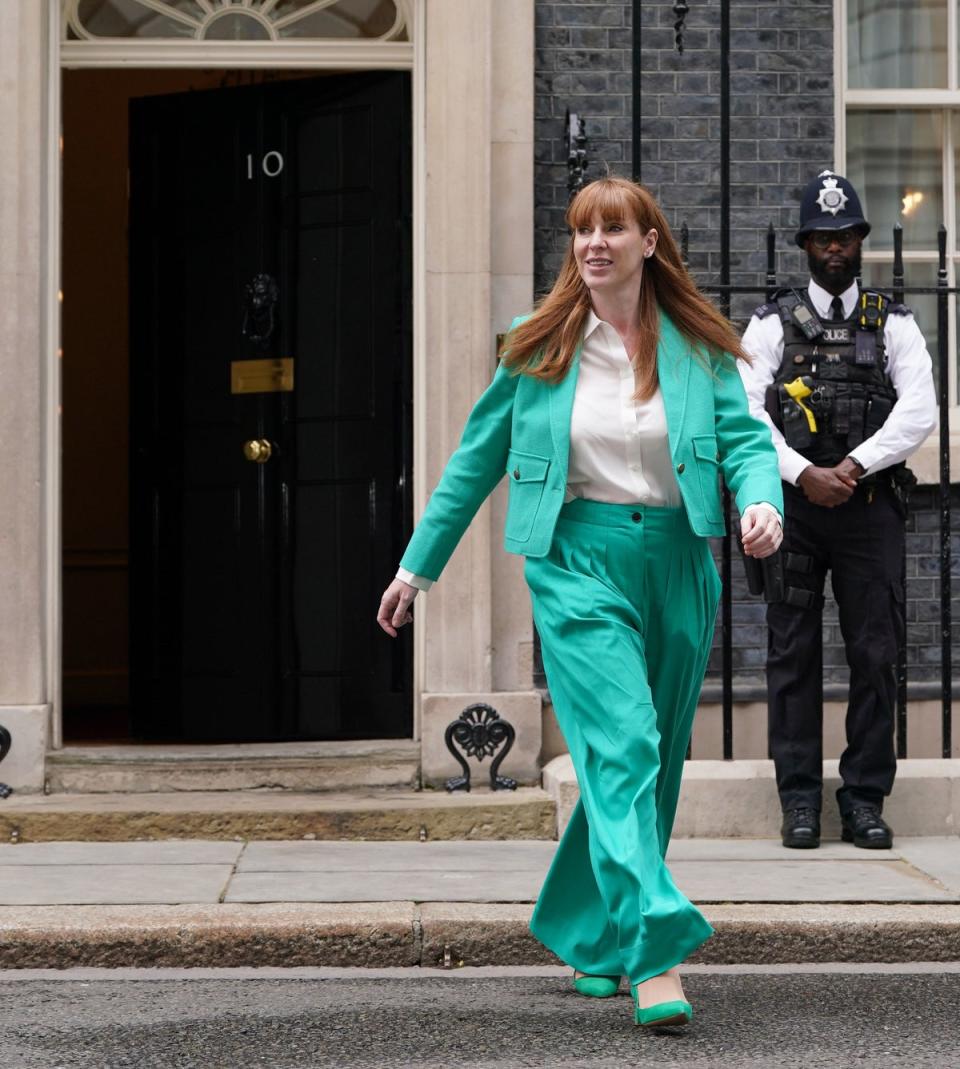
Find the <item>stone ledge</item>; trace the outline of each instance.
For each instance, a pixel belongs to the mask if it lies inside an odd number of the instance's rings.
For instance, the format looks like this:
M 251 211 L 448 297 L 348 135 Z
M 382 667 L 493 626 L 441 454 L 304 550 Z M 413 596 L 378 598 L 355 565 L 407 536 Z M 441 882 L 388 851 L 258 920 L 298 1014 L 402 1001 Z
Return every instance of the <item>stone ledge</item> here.
M 52 764 L 149 764 L 166 762 L 212 764 L 227 762 L 244 764 L 268 759 L 284 763 L 305 759 L 360 758 L 372 759 L 383 754 L 396 759 L 404 759 L 419 756 L 419 741 L 405 739 L 369 740 L 284 742 L 278 743 L 131 745 L 69 745 L 47 753 L 47 761 Z
M 20 792 L 40 792 L 44 785 L 44 759 L 49 740 L 50 705 L 32 705 L 28 706 L 0 706 L 0 724 L 8 730 L 11 736 L 11 749 L 0 767 L 0 780 Z
M 952 961 L 960 954 L 960 905 L 835 905 L 818 903 L 797 905 L 735 904 L 704 906 L 703 911 L 716 933 L 688 961 L 700 964 L 776 964 L 835 961 L 859 962 Z M 558 960 L 534 938 L 527 927 L 533 906 L 460 903 L 425 903 L 420 907 L 423 935 L 422 966 L 435 966 L 447 956 L 454 965 L 554 965 Z
M 392 902 L 388 903 L 101 907 L 0 907 L 0 968 L 313 966 L 364 967 L 463 965 L 556 965 L 556 959 L 528 931 L 532 905 Z M 740 904 L 705 907 L 716 934 L 689 961 L 704 964 L 781 964 L 811 962 L 885 962 L 954 961 L 960 958 L 960 905 L 766 905 Z
M 704 912 L 717 933 L 689 960 L 705 964 L 740 963 L 843 962 L 955 961 L 960 953 L 960 905 L 848 904 L 729 904 L 704 907 Z
M 542 775 L 543 788 L 555 803 L 557 812 L 558 836 L 563 832 L 579 799 L 579 789 L 570 754 L 566 753 L 558 756 L 545 765 Z
M 686 762 L 673 838 L 778 838 L 781 816 L 775 785 L 772 761 L 759 760 L 725 761 L 694 760 Z M 896 786 L 884 809 L 896 834 L 907 836 L 955 835 L 960 829 L 960 759 L 908 759 L 899 762 Z M 543 785 L 556 804 L 561 833 L 580 794 L 569 754 L 557 757 L 544 768 Z M 837 760 L 824 762 L 823 836 L 838 839 L 840 832 L 839 817 L 832 797 L 840 784 Z
M 142 966 L 190 967 L 194 966 L 390 965 L 417 965 L 420 946 L 413 903 L 380 904 L 290 904 L 272 905 L 108 907 L 100 906 L 0 907 L 0 968 L 65 968 L 94 965 L 103 967 Z
M 365 740 L 346 742 L 304 742 L 269 744 L 138 746 L 70 746 L 46 754 L 49 789 L 56 793 L 151 792 L 280 789 L 302 792 L 325 792 L 376 788 L 417 789 L 420 776 L 420 743 L 413 740 Z
M 319 840 L 418 840 L 423 829 L 427 840 L 457 840 L 553 839 L 556 827 L 555 807 L 549 796 L 538 788 L 520 788 L 513 792 L 475 789 L 468 794 L 425 791 L 407 791 L 295 794 L 287 791 L 13 796 L 0 804 L 0 842 L 113 841 L 182 839 Z

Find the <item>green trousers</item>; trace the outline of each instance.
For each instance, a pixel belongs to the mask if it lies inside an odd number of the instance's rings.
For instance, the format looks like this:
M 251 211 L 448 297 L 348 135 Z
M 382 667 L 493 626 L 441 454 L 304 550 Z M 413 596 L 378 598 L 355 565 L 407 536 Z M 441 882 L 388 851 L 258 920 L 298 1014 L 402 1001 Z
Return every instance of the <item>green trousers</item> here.
M 684 510 L 575 500 L 563 506 L 549 556 L 527 559 L 525 569 L 551 697 L 577 773 L 581 795 L 543 886 L 530 925 L 535 936 L 565 962 L 585 973 L 628 976 L 631 983 L 639 983 L 681 962 L 713 932 L 703 915 L 678 891 L 664 862 L 678 800 L 681 776 L 713 632 L 720 583 L 706 540 L 692 534 Z

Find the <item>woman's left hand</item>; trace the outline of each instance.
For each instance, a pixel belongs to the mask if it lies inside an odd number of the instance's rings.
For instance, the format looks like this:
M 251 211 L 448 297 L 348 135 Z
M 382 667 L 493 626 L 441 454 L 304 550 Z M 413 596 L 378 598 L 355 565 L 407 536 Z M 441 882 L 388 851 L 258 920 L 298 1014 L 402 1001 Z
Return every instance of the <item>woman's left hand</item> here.
M 741 535 L 744 553 L 748 556 L 760 559 L 772 555 L 780 546 L 783 536 L 780 520 L 775 511 L 763 505 L 757 505 L 747 509 L 741 520 Z

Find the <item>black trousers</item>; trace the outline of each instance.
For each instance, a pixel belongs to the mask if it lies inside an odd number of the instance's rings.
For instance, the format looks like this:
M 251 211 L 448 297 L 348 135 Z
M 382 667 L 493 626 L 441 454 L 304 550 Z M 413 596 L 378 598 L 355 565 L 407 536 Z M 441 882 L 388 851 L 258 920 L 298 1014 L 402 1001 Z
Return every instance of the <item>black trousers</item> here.
M 877 485 L 872 496 L 861 486 L 845 504 L 830 509 L 810 503 L 799 489 L 784 483 L 785 515 L 783 550 L 810 559 L 809 571 L 803 572 L 804 561 L 795 559 L 785 573 L 785 585 L 814 592 L 813 607 L 801 608 L 782 603 L 768 605 L 768 653 L 767 668 L 769 745 L 775 765 L 778 791 L 784 809 L 806 806 L 821 809 L 823 692 L 822 615 L 824 581 L 829 569 L 850 673 L 849 700 L 846 718 L 846 748 L 840 760 L 841 788 L 836 792 L 841 815 L 864 803 L 880 806 L 893 786 L 896 767 L 894 736 L 896 654 L 905 620 L 901 575 L 905 528 L 888 486 Z

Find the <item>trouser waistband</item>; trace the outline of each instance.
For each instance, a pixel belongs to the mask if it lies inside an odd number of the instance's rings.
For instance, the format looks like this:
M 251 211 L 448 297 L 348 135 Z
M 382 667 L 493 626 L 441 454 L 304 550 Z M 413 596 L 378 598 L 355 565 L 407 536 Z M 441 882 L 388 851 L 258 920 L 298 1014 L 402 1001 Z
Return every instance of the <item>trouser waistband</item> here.
M 576 498 L 562 505 L 559 518 L 614 528 L 629 529 L 641 525 L 658 530 L 681 534 L 692 534 L 685 509 L 681 507 L 675 508 L 638 503 L 625 504 L 602 502 L 586 499 Z

